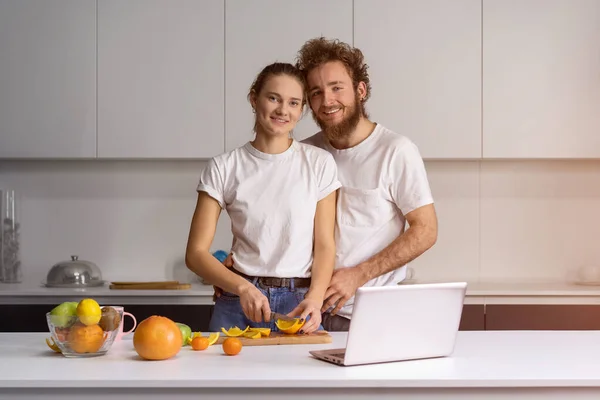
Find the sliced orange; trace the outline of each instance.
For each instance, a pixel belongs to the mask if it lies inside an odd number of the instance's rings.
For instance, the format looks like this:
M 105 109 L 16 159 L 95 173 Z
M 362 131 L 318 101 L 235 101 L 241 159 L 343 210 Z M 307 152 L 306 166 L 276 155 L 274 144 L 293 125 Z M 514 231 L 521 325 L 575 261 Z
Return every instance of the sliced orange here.
M 261 337 L 261 333 L 259 332 L 255 332 L 249 331 L 243 334 L 245 335 L 242 336 L 253 339 L 258 339 Z
M 248 331 L 249 327 L 248 326 L 243 330 L 242 331 L 239 327 L 235 326 L 235 327 L 228 329 L 230 330 L 226 330 L 222 326 L 221 330 L 226 336 L 231 337 L 237 337 L 241 336 Z
M 279 319 L 275 321 L 275 325 L 277 326 L 280 331 L 286 334 L 293 334 L 297 333 L 304 324 L 304 321 L 300 322 L 302 321 L 296 317 L 293 321 L 287 321 Z
M 210 333 L 208 337 L 209 343 L 209 345 L 213 345 L 218 339 L 220 335 L 218 332 L 214 332 L 216 333 Z
M 271 329 L 269 328 L 249 328 L 248 331 L 251 332 L 259 332 L 262 337 L 269 337 L 270 335 Z

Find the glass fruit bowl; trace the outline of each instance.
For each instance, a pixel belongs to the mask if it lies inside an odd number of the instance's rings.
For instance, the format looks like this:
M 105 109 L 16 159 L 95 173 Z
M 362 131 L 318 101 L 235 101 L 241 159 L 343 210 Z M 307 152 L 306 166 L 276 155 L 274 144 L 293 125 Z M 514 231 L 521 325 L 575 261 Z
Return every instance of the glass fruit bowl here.
M 54 342 L 64 357 L 90 357 L 101 356 L 107 353 L 119 333 L 119 327 L 123 319 L 123 310 L 114 308 L 106 305 L 102 310 L 101 316 L 99 320 L 87 318 L 81 319 L 77 316 L 65 315 L 54 315 L 49 312 L 46 315 L 47 323 Z

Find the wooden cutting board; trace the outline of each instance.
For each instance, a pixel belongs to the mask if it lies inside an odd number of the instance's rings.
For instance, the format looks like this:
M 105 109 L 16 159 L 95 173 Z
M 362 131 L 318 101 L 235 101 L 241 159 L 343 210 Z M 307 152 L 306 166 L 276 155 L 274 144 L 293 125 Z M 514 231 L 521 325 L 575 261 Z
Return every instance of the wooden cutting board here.
M 332 342 L 332 337 L 327 331 L 319 331 L 309 334 L 295 335 L 297 334 L 290 335 L 272 331 L 269 337 L 262 337 L 258 339 L 254 339 L 243 337 L 238 337 L 243 346 L 257 346 L 280 345 L 311 344 L 324 344 Z M 216 343 L 217 344 L 222 344 L 227 337 L 222 332 Z
M 111 282 L 110 289 L 119 290 L 185 290 L 191 288 L 191 284 L 187 284 L 176 281 L 151 281 L 149 282 Z

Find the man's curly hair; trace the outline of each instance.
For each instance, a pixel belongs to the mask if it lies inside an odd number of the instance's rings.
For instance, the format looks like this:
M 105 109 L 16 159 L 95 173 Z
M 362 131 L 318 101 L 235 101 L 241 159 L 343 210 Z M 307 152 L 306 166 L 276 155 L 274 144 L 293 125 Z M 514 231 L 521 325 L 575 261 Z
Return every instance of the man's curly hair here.
M 369 76 L 367 71 L 368 66 L 364 61 L 363 53 L 357 48 L 355 48 L 337 39 L 327 39 L 323 37 L 319 37 L 310 40 L 305 43 L 298 52 L 296 59 L 296 65 L 303 73 L 306 79 L 309 73 L 315 68 L 325 63 L 332 61 L 342 61 L 352 79 L 354 90 L 357 89 L 359 82 L 364 82 L 366 86 L 366 94 L 362 101 L 363 105 L 371 95 L 371 88 Z

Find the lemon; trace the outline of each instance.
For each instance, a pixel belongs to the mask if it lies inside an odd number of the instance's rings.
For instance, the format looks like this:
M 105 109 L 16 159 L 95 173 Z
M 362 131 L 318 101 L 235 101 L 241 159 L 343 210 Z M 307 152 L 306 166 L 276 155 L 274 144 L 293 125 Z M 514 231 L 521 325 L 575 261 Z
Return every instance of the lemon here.
M 77 316 L 81 322 L 85 325 L 93 325 L 98 324 L 101 319 L 102 315 L 101 307 L 95 300 L 91 299 L 83 299 L 78 303 L 76 311 Z

